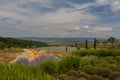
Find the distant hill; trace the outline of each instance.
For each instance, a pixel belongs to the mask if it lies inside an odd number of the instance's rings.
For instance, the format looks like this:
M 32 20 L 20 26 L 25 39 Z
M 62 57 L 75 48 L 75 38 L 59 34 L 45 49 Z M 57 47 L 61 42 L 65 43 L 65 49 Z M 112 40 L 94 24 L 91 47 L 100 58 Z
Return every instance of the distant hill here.
M 28 40 L 43 41 L 41 42 L 50 41 L 59 41 L 72 42 L 79 42 L 77 41 L 81 42 L 84 42 L 86 38 L 82 37 L 70 38 L 48 38 L 34 37 L 19 37 L 19 39 Z M 106 40 L 107 39 L 101 38 L 97 38 L 98 41 L 102 42 Z M 89 42 L 90 41 L 94 41 L 94 38 L 87 38 Z
M 49 46 L 47 44 L 42 42 L 29 40 L 18 39 L 14 38 L 8 38 L 0 37 L 0 46 L 13 47 L 34 47 L 32 46 L 36 47 L 40 47 Z

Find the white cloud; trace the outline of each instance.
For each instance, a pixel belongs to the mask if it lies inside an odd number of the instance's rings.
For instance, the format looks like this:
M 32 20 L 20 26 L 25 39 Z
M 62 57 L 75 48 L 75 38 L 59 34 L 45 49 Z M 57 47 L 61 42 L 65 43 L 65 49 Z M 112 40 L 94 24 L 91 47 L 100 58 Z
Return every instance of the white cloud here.
M 95 26 L 94 31 L 112 31 L 112 28 L 110 27 L 96 27 Z
M 110 0 L 96 0 L 96 5 L 99 6 L 108 4 L 112 1 Z
M 120 1 L 116 0 L 118 1 L 114 1 L 112 5 L 111 3 L 111 7 L 112 11 L 113 11 L 115 12 L 120 11 Z
M 89 26 L 87 25 L 85 25 L 84 28 L 89 28 Z
M 80 27 L 71 27 L 73 28 L 68 28 L 69 33 L 70 32 L 72 31 L 76 31 L 80 30 Z
M 65 2 L 73 7 L 73 9 L 82 10 L 80 9 L 85 9 L 89 7 L 94 5 L 94 3 L 90 3 L 78 4 L 73 3 L 69 1 L 67 1 Z
M 49 28 L 47 27 L 43 28 L 46 30 L 49 30 Z
M 62 33 L 63 36 L 67 36 L 69 34 L 67 33 Z
M 43 21 L 47 22 L 45 23 L 54 24 L 64 24 L 68 23 L 66 24 L 77 23 L 81 23 L 79 22 L 83 23 L 86 22 L 86 23 L 93 20 L 93 22 L 96 18 L 97 20 L 97 16 L 90 13 L 88 13 L 84 11 L 75 11 L 73 12 L 72 10 L 65 8 L 63 8 L 57 11 L 58 12 L 49 13 L 45 14 L 40 17 L 37 17 Z

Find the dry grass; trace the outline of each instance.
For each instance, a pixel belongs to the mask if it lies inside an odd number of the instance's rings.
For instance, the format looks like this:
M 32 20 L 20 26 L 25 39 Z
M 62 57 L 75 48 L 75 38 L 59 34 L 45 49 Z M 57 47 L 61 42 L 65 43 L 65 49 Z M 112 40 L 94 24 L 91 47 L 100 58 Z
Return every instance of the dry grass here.
M 17 57 L 23 53 L 23 49 L 6 49 L 4 50 L 0 50 L 0 62 L 2 62 L 7 63 L 15 59 L 17 58 L 15 57 Z M 66 52 L 65 50 L 45 50 L 45 54 L 53 54 L 57 56 L 58 57 L 66 56 L 67 55 L 72 52 L 74 51 L 70 51 L 70 50 Z M 31 50 L 34 50 L 38 52 L 41 50 L 33 49 Z
M 14 59 L 24 51 L 21 49 L 6 49 L 4 50 L 0 50 L 0 62 L 4 62 L 7 63 Z

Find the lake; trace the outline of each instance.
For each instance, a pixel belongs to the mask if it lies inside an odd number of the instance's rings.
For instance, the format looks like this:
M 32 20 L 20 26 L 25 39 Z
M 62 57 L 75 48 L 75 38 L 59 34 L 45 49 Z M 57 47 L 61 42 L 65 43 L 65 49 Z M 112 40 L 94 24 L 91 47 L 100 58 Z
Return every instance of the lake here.
M 49 47 L 42 47 L 39 49 L 50 50 L 66 50 L 66 47 L 64 46 L 51 46 Z M 75 47 L 67 47 L 68 50 L 77 50 L 77 48 Z

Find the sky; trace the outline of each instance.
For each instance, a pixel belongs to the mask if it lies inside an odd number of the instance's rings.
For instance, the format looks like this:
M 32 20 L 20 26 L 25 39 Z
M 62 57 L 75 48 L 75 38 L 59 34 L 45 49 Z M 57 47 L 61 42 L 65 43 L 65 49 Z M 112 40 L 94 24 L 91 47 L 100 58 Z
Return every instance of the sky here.
M 0 36 L 7 37 L 95 37 L 106 38 L 112 36 L 117 37 L 115 38 L 120 38 L 120 0 L 0 0 Z

